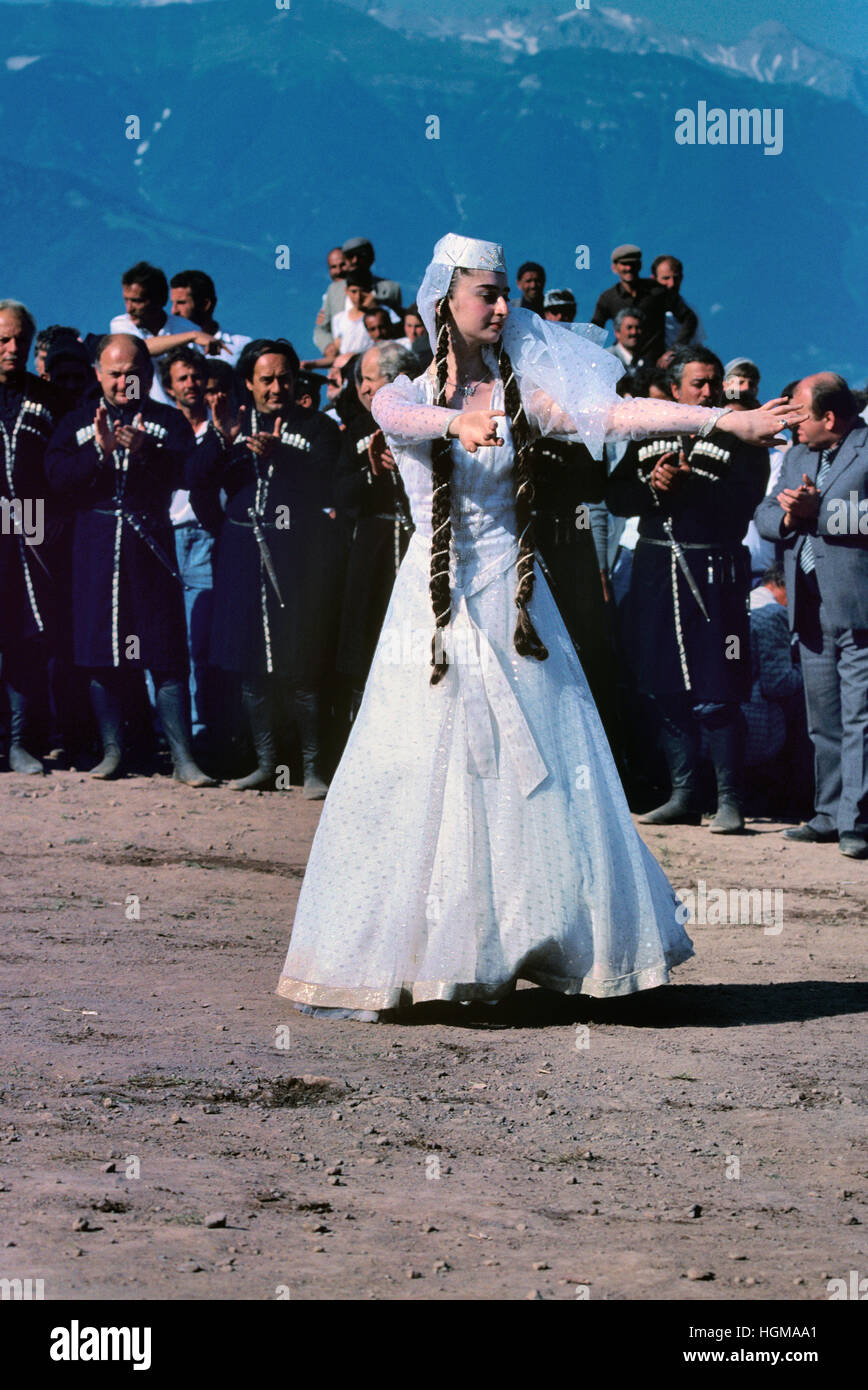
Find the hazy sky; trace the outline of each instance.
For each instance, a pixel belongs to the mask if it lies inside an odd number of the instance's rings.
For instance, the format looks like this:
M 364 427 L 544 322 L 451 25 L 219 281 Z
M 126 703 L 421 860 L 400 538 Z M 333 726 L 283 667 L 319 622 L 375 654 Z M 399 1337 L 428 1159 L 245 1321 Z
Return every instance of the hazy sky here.
M 608 0 L 609 7 L 629 14 L 641 16 L 672 30 L 732 41 L 765 21 L 773 20 L 784 23 L 806 40 L 834 52 L 864 58 L 868 57 L 868 5 L 862 0 L 716 0 L 715 4 L 706 0 Z M 388 0 L 390 7 L 397 5 L 414 14 L 430 11 L 432 0 Z M 473 8 L 500 11 L 505 7 L 505 0 L 473 0 Z M 141 3 L 166 3 L 166 0 L 84 0 L 85 3 L 118 4 Z M 532 4 L 532 0 L 512 0 L 522 10 Z M 318 4 L 318 0 L 292 0 L 294 5 Z M 592 7 L 606 8 L 607 0 L 591 0 Z M 572 0 L 562 0 L 561 12 L 572 9 Z M 26 3 L 30 0 L 2 0 L 3 3 Z M 371 0 L 371 8 L 376 8 L 376 0 Z
M 610 7 L 647 18 L 672 29 L 730 40 L 736 39 L 762 23 L 772 20 L 783 23 L 804 39 L 831 51 L 864 57 L 868 56 L 868 6 L 860 0 L 726 0 L 722 3 L 710 3 L 706 0 L 619 0 L 612 0 Z M 415 5 L 420 0 L 406 0 Z

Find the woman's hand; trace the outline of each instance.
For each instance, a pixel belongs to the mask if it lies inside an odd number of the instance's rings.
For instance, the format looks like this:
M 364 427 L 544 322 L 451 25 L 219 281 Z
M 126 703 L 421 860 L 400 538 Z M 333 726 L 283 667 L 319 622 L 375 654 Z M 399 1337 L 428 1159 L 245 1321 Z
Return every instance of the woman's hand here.
M 794 406 L 785 398 L 775 398 L 756 410 L 748 411 L 730 411 L 722 418 L 716 428 L 722 432 L 727 432 L 747 443 L 763 446 L 769 446 L 788 443 L 786 439 L 778 436 L 777 431 L 783 427 L 797 425 L 807 418 L 809 411 Z
M 467 452 L 473 454 L 481 447 L 501 447 L 504 441 L 497 431 L 497 417 L 505 417 L 505 411 L 465 411 L 458 414 L 450 424 L 449 433 L 451 437 L 456 437 Z

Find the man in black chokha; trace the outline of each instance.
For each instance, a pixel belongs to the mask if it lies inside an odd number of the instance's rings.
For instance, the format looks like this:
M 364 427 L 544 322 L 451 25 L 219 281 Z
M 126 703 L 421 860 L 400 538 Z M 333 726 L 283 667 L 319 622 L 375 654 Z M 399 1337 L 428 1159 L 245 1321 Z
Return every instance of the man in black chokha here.
M 149 670 L 154 681 L 157 711 L 172 754 L 175 779 L 196 787 L 215 785 L 196 764 L 190 749 L 187 645 L 182 581 L 177 572 L 169 510 L 173 491 L 183 486 L 188 459 L 196 450 L 195 436 L 183 413 L 149 398 L 154 367 L 143 343 L 129 334 L 106 335 L 98 344 L 95 368 L 102 396 L 65 417 L 49 444 L 45 468 L 53 495 L 75 510 L 72 567 L 74 664 L 89 670 L 91 703 L 101 736 L 103 757 L 90 774 L 98 778 L 114 778 L 122 768 L 123 672 L 132 666 Z M 223 448 L 215 436 L 214 452 Z
M 288 341 L 257 339 L 244 349 L 237 368 L 253 398 L 232 448 L 220 459 L 196 456 L 191 475 L 191 500 L 197 508 L 202 494 L 222 488 L 226 495 L 226 515 L 216 548 L 211 662 L 240 676 L 242 699 L 256 748 L 257 769 L 230 785 L 244 790 L 276 786 L 278 721 L 282 704 L 293 709 L 301 741 L 305 797 L 322 800 L 327 790 L 321 750 L 324 710 L 321 692 L 332 673 L 346 562 L 346 533 L 335 515 L 334 475 L 341 444 L 341 432 L 327 416 L 295 405 L 295 382 L 300 360 Z
M 42 763 L 27 749 L 26 742 L 35 743 L 35 717 L 40 705 L 47 705 L 47 673 L 54 598 L 46 530 L 44 458 L 47 442 L 62 411 L 60 399 L 48 384 L 25 369 L 36 326 L 28 309 L 17 300 L 0 299 L 0 503 L 3 513 L 0 529 L 0 681 L 5 685 L 11 712 L 9 770 L 30 775 L 42 773 Z
M 755 508 L 765 495 L 770 463 L 765 449 L 737 442 L 727 433 L 711 433 L 707 436 L 671 436 L 632 442 L 609 480 L 605 504 L 617 515 L 641 517 L 629 591 L 630 635 L 640 691 L 653 697 L 660 720 L 660 740 L 671 778 L 670 800 L 639 819 L 646 824 L 700 824 L 701 807 L 697 775 L 701 731 L 705 731 L 717 781 L 717 810 L 710 829 L 717 834 L 743 831 L 742 789 L 745 730 L 740 704 L 749 699 L 751 684 L 749 627 L 750 555 L 742 540 Z M 675 352 L 667 374 L 673 398 L 691 405 L 719 406 L 724 368 L 718 358 L 704 347 L 688 346 Z

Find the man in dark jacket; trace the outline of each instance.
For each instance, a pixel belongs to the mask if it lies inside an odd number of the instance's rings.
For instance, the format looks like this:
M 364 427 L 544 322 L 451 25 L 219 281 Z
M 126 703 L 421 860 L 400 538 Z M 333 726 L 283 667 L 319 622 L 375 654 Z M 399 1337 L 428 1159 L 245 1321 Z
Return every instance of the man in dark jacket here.
M 632 442 L 609 480 L 605 503 L 617 515 L 640 517 L 629 595 L 629 631 L 639 690 L 654 697 L 662 723 L 660 735 L 673 786 L 670 800 L 641 818 L 644 824 L 700 824 L 697 776 L 699 723 L 706 730 L 717 781 L 718 807 L 711 828 L 716 834 L 743 831 L 742 788 L 745 730 L 740 704 L 750 698 L 751 680 L 748 611 L 751 557 L 741 542 L 756 506 L 765 493 L 769 475 L 768 450 L 733 441 L 730 435 L 712 433 L 709 437 L 671 436 Z M 723 369 L 718 357 L 703 347 L 686 347 L 675 353 L 667 375 L 674 400 L 711 407 L 719 404 Z
M 200 505 L 200 492 L 225 490 L 227 514 L 216 546 L 213 619 L 210 653 L 212 664 L 241 677 L 242 698 L 258 757 L 255 772 L 231 784 L 236 790 L 275 787 L 277 767 L 277 716 L 280 703 L 292 703 L 300 734 L 304 772 L 304 796 L 321 800 L 328 791 L 321 764 L 321 691 L 332 670 L 344 576 L 345 538 L 334 508 L 334 473 L 340 448 L 340 430 L 322 414 L 297 407 L 294 398 L 299 359 L 288 341 L 257 339 L 244 349 L 237 367 L 253 398 L 234 446 L 219 458 L 196 451 L 188 475 L 194 508 Z
M 183 485 L 186 464 L 197 443 L 183 414 L 148 397 L 154 367 L 141 341 L 124 333 L 104 337 L 97 348 L 96 373 L 103 393 L 99 400 L 67 415 L 51 439 L 46 458 L 47 479 L 56 498 L 75 509 L 72 567 L 73 640 L 75 665 L 89 669 L 91 701 L 102 739 L 103 757 L 91 775 L 106 779 L 119 773 L 122 757 L 122 671 L 134 667 L 149 669 L 154 682 L 157 709 L 173 758 L 175 778 L 195 787 L 215 784 L 197 766 L 191 753 L 187 683 L 189 669 L 182 583 L 177 571 L 169 508 L 173 492 Z
M 47 664 L 52 623 L 53 588 L 47 562 L 53 538 L 45 528 L 57 529 L 46 516 L 45 448 L 61 410 L 59 398 L 49 385 L 25 370 L 35 330 L 34 320 L 24 305 L 14 300 L 1 300 L 0 307 L 0 506 L 3 514 L 0 529 L 0 678 L 5 684 L 11 712 L 9 770 L 33 775 L 42 772 L 42 763 L 28 751 L 24 741 L 35 742 L 34 715 L 47 698 Z

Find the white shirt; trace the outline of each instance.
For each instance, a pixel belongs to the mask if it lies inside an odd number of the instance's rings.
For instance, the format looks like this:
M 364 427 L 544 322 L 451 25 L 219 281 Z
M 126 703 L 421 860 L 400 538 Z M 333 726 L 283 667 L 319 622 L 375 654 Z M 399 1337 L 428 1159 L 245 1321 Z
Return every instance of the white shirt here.
M 640 518 L 637 516 L 627 518 L 622 533 L 619 539 L 619 543 L 624 549 L 635 550 L 639 537 L 638 527 Z
M 109 331 L 114 334 L 118 333 L 129 334 L 144 340 L 153 337 L 169 336 L 177 334 L 188 333 L 196 329 L 196 325 L 185 319 L 168 314 L 165 323 L 155 334 L 134 323 L 128 313 L 125 312 L 112 318 Z M 150 393 L 151 399 L 167 405 L 175 405 L 165 393 L 160 379 L 159 358 L 153 358 L 154 377 Z
M 232 366 L 236 366 L 242 350 L 252 339 L 248 335 L 231 334 L 221 329 L 211 336 L 227 345 L 231 350 L 230 352 L 221 352 L 217 354 L 210 354 L 206 356 L 206 362 L 222 361 Z M 197 327 L 191 321 L 189 327 Z
M 332 329 L 335 339 L 339 340 L 341 353 L 358 353 L 366 350 L 374 345 L 374 341 L 365 327 L 364 314 L 356 321 L 350 319 L 349 314 L 346 310 L 336 314 L 332 322 Z
M 607 349 L 611 355 L 618 357 L 624 365 L 629 367 L 632 364 L 635 354 L 617 341 L 614 345 Z
M 761 573 L 774 563 L 776 551 L 774 543 L 761 537 L 753 520 L 751 520 L 742 543 L 750 550 L 752 573 Z M 769 452 L 770 464 L 770 476 L 766 491 L 767 496 L 777 491 L 781 474 L 788 450 L 792 447 L 789 440 L 785 445 L 775 447 Z

